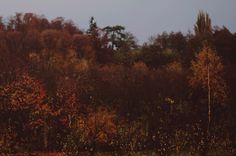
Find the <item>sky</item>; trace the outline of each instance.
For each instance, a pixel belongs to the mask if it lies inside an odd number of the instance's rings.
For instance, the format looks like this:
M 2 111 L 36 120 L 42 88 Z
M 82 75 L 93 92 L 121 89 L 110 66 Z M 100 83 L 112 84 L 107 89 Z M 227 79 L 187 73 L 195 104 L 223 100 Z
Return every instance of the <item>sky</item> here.
M 126 27 L 126 31 L 133 33 L 136 36 L 140 43 L 147 41 L 150 36 L 155 35 L 164 31 L 168 32 L 175 31 L 173 32 L 180 31 L 186 33 L 193 30 L 193 25 L 195 24 L 198 12 L 201 10 L 208 12 L 212 20 L 212 25 L 225 26 L 232 32 L 236 32 L 236 0 L 0 0 L 0 16 L 7 18 L 13 15 L 17 12 L 30 12 L 45 16 L 50 20 L 57 17 L 62 17 L 73 20 L 79 28 L 86 30 L 88 27 L 89 20 L 91 16 L 94 16 L 99 27 L 104 27 L 110 25 L 121 25 Z

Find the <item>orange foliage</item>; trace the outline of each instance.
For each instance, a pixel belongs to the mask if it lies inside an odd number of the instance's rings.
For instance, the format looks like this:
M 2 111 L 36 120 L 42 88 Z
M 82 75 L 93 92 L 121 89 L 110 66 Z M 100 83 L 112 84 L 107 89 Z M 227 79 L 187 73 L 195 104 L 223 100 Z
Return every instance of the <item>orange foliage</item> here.
M 38 108 L 44 103 L 44 99 L 46 95 L 43 87 L 41 83 L 36 79 L 30 76 L 26 73 L 23 73 L 17 80 L 11 83 L 4 86 L 3 87 L 3 88 L 0 92 L 0 96 L 4 97 L 4 107 L 10 109 L 14 110 L 27 109 L 33 107 L 38 107 Z
M 65 78 L 60 78 L 58 82 L 57 95 L 58 98 L 60 102 L 60 104 L 59 115 L 58 113 L 61 122 L 65 125 L 69 125 L 70 128 L 72 123 L 72 118 L 74 118 L 74 116 L 78 111 L 79 107 L 78 102 L 76 96 L 76 88 L 75 81 L 74 81 L 68 77 L 63 77 Z
M 213 97 L 219 101 L 219 102 L 224 103 L 227 98 L 227 87 L 225 82 L 222 77 L 223 68 L 223 64 L 221 62 L 220 58 L 215 51 L 210 48 L 206 46 L 199 53 L 196 57 L 196 60 L 192 61 L 192 65 L 191 70 L 193 71 L 193 75 L 190 78 L 190 85 L 193 87 L 201 86 L 203 89 L 207 89 L 208 83 L 208 70 L 207 66 L 209 66 L 210 88 L 211 87 Z
M 116 133 L 116 127 L 115 120 L 116 116 L 114 112 L 109 111 L 107 108 L 103 107 L 99 107 L 96 111 L 92 111 L 85 117 L 80 119 L 79 122 L 79 128 L 81 128 L 86 138 L 87 138 L 90 140 L 101 143 L 105 143 L 109 141 Z

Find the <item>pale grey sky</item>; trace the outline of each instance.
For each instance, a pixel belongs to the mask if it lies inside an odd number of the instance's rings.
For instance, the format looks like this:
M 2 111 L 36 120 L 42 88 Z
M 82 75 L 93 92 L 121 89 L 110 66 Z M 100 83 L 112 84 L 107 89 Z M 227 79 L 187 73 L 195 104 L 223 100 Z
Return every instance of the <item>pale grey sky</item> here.
M 233 32 L 236 32 L 236 0 L 0 0 L 0 16 L 7 17 L 16 13 L 14 12 L 32 12 L 40 15 L 44 14 L 47 18 L 52 19 L 59 16 L 65 17 L 67 19 L 72 19 L 81 29 L 87 29 L 89 20 L 91 16 L 94 16 L 99 26 L 115 25 L 117 24 L 125 26 L 127 31 L 132 32 L 137 37 L 140 42 L 146 41 L 152 35 L 166 31 L 168 32 L 173 31 L 178 31 L 187 32 L 188 30 L 192 30 L 199 10 L 207 11 L 211 17 L 213 25 L 223 26 L 224 25 Z

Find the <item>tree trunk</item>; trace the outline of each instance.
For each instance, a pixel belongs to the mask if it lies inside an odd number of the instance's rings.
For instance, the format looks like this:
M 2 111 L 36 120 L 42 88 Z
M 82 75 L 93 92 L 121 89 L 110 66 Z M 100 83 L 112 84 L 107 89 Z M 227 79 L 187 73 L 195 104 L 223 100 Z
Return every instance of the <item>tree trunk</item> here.
M 207 68 L 208 72 L 207 70 L 208 78 L 208 124 L 207 131 L 209 134 L 211 119 L 211 93 L 210 80 L 210 76 L 209 63 Z
M 201 153 L 202 156 L 207 156 L 208 154 L 209 147 L 210 137 L 210 132 L 211 116 L 211 93 L 210 78 L 210 70 L 209 63 L 208 52 L 207 55 L 207 92 L 208 96 L 207 94 L 208 98 L 208 118 L 206 130 L 204 133 L 205 133 L 204 136 L 204 142 L 203 147 Z
M 44 130 L 43 134 L 44 132 L 43 136 L 44 142 L 44 149 L 47 150 L 48 144 L 48 128 L 46 123 L 44 123 L 44 127 L 43 132 Z

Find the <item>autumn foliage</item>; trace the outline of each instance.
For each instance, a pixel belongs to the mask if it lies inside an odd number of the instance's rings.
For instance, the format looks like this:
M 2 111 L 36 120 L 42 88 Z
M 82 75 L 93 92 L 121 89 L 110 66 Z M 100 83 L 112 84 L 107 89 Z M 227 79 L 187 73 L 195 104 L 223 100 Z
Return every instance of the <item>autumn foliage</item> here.
M 22 73 L 16 81 L 11 82 L 11 83 L 4 86 L 3 87 L 1 91 L 1 97 L 3 97 L 3 106 L 2 104 L 3 109 L 17 110 L 21 110 L 32 108 L 39 108 L 44 104 L 44 100 L 46 95 L 45 91 L 42 85 L 38 80 L 31 77 L 27 74 L 26 73 Z
M 0 154 L 33 153 L 41 153 L 54 151 L 57 155 L 94 155 L 98 153 L 110 153 L 118 155 L 128 155 L 152 152 L 159 155 L 179 155 L 183 153 L 187 155 L 202 155 L 220 153 L 219 155 L 235 155 L 236 131 L 235 82 L 236 76 L 236 34 L 231 32 L 225 27 L 212 27 L 211 20 L 207 13 L 201 12 L 194 27 L 194 33 L 167 32 L 154 36 L 143 45 L 139 45 L 134 35 L 126 31 L 124 27 L 119 25 L 99 27 L 92 16 L 89 25 L 89 29 L 84 31 L 71 21 L 60 17 L 50 20 L 44 17 L 30 13 L 18 13 L 6 20 L 0 19 Z

